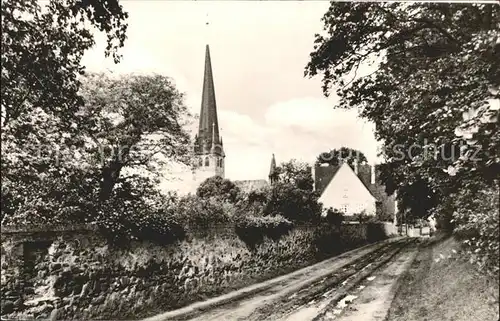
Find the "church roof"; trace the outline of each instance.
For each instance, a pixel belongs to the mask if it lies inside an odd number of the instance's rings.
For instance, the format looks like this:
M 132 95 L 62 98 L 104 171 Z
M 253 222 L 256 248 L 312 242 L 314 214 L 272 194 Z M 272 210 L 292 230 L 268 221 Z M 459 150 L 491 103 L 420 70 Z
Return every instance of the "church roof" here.
M 201 150 L 205 146 L 211 148 L 213 144 L 221 144 L 221 139 L 219 131 L 215 91 L 209 46 L 207 43 L 206 47 L 204 76 L 199 125 L 197 137 L 197 142 Z
M 247 193 L 251 191 L 260 189 L 268 186 L 268 182 L 265 180 L 237 180 L 233 182 L 235 183 L 234 184 L 239 187 L 242 192 Z

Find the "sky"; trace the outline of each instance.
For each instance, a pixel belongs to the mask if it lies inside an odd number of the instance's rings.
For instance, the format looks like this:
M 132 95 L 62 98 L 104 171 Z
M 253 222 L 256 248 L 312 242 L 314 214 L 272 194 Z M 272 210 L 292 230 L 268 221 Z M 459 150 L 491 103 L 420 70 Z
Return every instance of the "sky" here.
M 321 18 L 328 8 L 329 1 L 159 1 L 137 1 L 127 0 L 122 2 L 124 8 L 129 14 L 127 39 L 121 51 L 123 58 L 119 65 L 104 57 L 105 37 L 96 35 L 97 45 L 84 56 L 84 65 L 91 71 L 158 73 L 172 78 L 179 90 L 185 93 L 187 106 L 194 113 L 199 113 L 201 105 L 205 45 L 209 43 L 215 85 L 220 131 L 223 138 L 226 157 L 226 178 L 233 180 L 256 179 L 267 179 L 272 152 L 279 163 L 293 158 L 312 163 L 320 153 L 344 146 L 361 150 L 371 162 L 376 161 L 377 143 L 373 134 L 373 125 L 358 118 L 356 109 L 347 111 L 335 109 L 337 97 L 324 98 L 321 87 L 321 77 L 309 79 L 304 77 L 304 69 L 309 60 L 309 55 L 313 48 L 314 34 L 322 32 Z M 178 168 L 172 167 L 166 178 L 181 175 Z

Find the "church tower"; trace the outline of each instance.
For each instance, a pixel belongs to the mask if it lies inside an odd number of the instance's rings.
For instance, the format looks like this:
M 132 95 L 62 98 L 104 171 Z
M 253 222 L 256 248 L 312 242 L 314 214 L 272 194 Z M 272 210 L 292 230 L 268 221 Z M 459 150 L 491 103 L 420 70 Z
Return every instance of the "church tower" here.
M 224 161 L 225 155 L 223 149 L 223 145 L 222 138 L 219 133 L 215 92 L 212 70 L 209 46 L 206 45 L 204 77 L 202 95 L 201 107 L 198 132 L 195 137 L 194 146 L 194 155 L 195 153 L 193 177 L 196 187 L 202 182 L 208 178 L 215 176 L 224 177 Z

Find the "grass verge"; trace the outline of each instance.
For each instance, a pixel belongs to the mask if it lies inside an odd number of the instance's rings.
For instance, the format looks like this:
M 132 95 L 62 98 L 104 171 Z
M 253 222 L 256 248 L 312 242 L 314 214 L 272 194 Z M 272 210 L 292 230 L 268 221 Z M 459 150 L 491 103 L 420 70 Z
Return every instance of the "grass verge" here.
M 409 268 L 398 280 L 396 294 L 385 321 L 493 321 L 499 320 L 499 286 L 498 279 L 488 277 L 477 272 L 472 265 L 459 256 L 458 251 L 459 245 L 451 236 L 443 238 L 427 240 L 421 244 L 419 252 Z

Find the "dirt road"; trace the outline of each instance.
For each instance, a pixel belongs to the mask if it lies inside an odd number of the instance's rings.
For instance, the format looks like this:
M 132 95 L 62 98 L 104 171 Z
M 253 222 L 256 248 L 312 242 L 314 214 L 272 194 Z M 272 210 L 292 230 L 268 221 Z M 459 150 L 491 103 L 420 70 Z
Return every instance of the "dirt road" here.
M 216 320 L 249 320 L 298 321 L 344 320 L 382 320 L 391 301 L 392 287 L 399 274 L 403 272 L 416 253 L 416 240 L 404 238 L 391 240 L 352 251 L 287 275 L 238 291 L 242 293 L 234 293 L 175 311 L 169 312 L 147 319 L 149 321 L 172 320 L 191 320 L 195 321 Z M 349 303 L 353 300 L 364 304 L 362 311 L 351 311 Z

